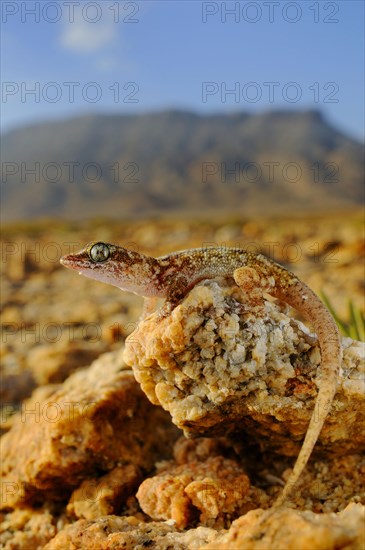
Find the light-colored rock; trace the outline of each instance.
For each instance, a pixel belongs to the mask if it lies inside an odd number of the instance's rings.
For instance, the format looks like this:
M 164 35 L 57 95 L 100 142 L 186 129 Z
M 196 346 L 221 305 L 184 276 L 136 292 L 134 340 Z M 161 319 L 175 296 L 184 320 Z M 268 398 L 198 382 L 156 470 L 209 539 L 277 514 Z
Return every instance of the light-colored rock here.
M 245 310 L 244 296 L 238 288 L 222 288 L 216 281 L 206 281 L 194 287 L 180 305 L 167 317 L 161 320 L 157 313 L 149 317 L 128 337 L 124 354 L 125 362 L 131 366 L 143 390 L 152 403 L 159 404 L 172 415 L 173 422 L 189 436 L 206 435 L 217 435 L 240 429 L 264 449 L 293 456 L 297 455 L 307 428 L 320 382 L 320 352 L 317 340 L 302 323 L 291 318 L 274 303 L 266 302 L 265 311 L 261 316 Z M 344 337 L 343 342 L 344 356 L 337 394 L 316 448 L 338 454 L 358 452 L 365 448 L 364 415 L 364 344 Z
M 66 518 L 61 519 L 57 519 L 53 513 L 48 509 L 43 509 L 37 510 L 30 508 L 21 508 L 8 513 L 0 514 L 0 547 L 4 550 L 37 550 L 43 548 L 45 544 L 57 534 L 58 530 L 62 528 L 66 522 Z
M 344 510 L 336 514 L 317 514 L 307 511 L 300 511 L 288 509 L 266 510 L 253 510 L 235 521 L 227 533 L 220 535 L 211 543 L 202 547 L 201 550 L 265 550 L 269 549 L 292 550 L 306 549 L 317 550 L 336 550 L 340 548 L 346 548 L 346 550 L 362 550 L 365 546 L 365 533 L 364 529 L 365 513 L 365 507 L 359 504 L 351 504 Z
M 80 520 L 64 529 L 44 547 L 44 550 L 63 550 L 67 549 L 90 550 L 109 550 L 113 549 L 134 550 L 141 550 L 149 547 L 158 550 L 197 550 L 216 537 L 217 532 L 212 529 L 201 527 L 185 532 L 181 532 L 168 522 L 155 522 L 145 523 L 134 517 L 103 516 L 94 521 Z

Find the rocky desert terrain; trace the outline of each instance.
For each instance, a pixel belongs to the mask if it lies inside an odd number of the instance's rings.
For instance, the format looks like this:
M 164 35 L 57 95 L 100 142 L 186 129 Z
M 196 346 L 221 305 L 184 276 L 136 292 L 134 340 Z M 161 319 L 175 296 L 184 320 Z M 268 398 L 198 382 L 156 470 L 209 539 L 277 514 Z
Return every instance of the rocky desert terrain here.
M 249 549 L 283 548 L 354 549 L 364 548 L 364 443 L 362 438 L 364 346 L 349 337 L 343 340 L 345 352 L 339 388 L 323 437 L 290 503 L 275 511 L 271 507 L 291 469 L 316 393 L 315 378 L 320 359 L 316 338 L 303 326 L 299 315 L 271 302 L 266 306 L 272 335 L 282 324 L 292 327 L 283 340 L 274 339 L 264 345 L 250 312 L 240 314 L 240 349 L 246 348 L 245 371 L 236 372 L 236 349 L 220 332 L 219 309 L 209 307 L 209 291 L 230 305 L 239 295 L 222 296 L 215 286 L 201 286 L 189 297 L 202 319 L 197 332 L 185 325 L 183 341 L 177 351 L 177 325 L 167 324 L 160 339 L 146 323 L 137 330 L 143 299 L 77 275 L 58 264 L 61 255 L 80 249 L 89 241 L 108 241 L 155 256 L 187 248 L 206 246 L 234 246 L 265 254 L 294 272 L 317 293 L 325 292 L 339 317 L 349 323 L 349 300 L 361 310 L 364 290 L 362 216 L 357 210 L 334 214 L 264 219 L 187 219 L 110 222 L 49 222 L 5 226 L 2 233 L 1 412 L 2 502 L 0 544 L 6 549 L 110 548 Z M 219 379 L 203 367 L 212 358 L 205 341 L 215 337 L 215 363 Z M 198 411 L 192 388 L 210 397 Z

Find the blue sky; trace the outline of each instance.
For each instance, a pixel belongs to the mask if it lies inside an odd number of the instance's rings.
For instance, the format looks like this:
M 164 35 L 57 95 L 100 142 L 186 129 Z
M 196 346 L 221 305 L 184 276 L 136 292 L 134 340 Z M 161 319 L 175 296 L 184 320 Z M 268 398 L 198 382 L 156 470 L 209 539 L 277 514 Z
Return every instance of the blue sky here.
M 73 116 L 85 113 L 108 112 L 134 113 L 167 108 L 187 109 L 199 112 L 245 111 L 258 112 L 270 109 L 321 109 L 333 124 L 354 137 L 364 140 L 364 3 L 360 0 L 279 2 L 275 0 L 211 2 L 169 0 L 161 1 L 40 1 L 17 2 L 3 0 L 1 4 L 2 36 L 2 122 L 4 130 L 32 122 Z

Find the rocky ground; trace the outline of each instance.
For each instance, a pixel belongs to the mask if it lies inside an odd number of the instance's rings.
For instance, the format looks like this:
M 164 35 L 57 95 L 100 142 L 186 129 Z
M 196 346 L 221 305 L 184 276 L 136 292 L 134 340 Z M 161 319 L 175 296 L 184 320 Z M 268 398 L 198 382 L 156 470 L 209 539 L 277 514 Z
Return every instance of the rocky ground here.
M 263 252 L 290 268 L 317 292 L 324 288 L 340 315 L 346 318 L 348 298 L 360 305 L 363 289 L 361 218 L 355 212 L 352 218 L 331 217 L 296 220 L 197 222 L 137 222 L 126 224 L 45 225 L 5 228 L 2 246 L 2 448 L 2 490 L 1 543 L 7 550 L 45 548 L 228 548 L 363 548 L 364 473 L 362 429 L 363 392 L 360 380 L 363 375 L 363 347 L 349 339 L 344 339 L 345 354 L 342 378 L 334 406 L 315 455 L 309 465 L 289 507 L 273 513 L 270 508 L 290 470 L 313 405 L 319 356 L 316 339 L 275 304 L 267 303 L 267 320 L 241 319 L 237 335 L 229 319 L 203 305 L 212 293 L 217 304 L 217 286 L 203 285 L 204 301 L 199 288 L 197 326 L 184 324 L 182 349 L 176 350 L 176 338 L 181 336 L 174 323 L 165 329 L 167 349 L 146 325 L 123 354 L 123 340 L 137 328 L 141 299 L 79 276 L 59 266 L 59 256 L 92 240 L 116 242 L 154 256 L 189 247 L 233 245 Z M 262 342 L 268 325 L 271 336 L 284 323 L 287 328 L 284 339 Z M 224 323 L 227 339 L 218 325 Z M 200 314 L 206 321 L 198 324 Z

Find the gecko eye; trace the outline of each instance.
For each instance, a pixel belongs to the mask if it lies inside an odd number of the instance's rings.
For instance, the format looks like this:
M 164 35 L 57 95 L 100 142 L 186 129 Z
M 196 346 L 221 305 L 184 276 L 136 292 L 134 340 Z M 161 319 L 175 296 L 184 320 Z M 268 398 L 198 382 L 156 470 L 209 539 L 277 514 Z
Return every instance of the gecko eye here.
M 98 243 L 94 245 L 93 245 L 91 249 L 90 250 L 89 255 L 92 261 L 99 263 L 106 261 L 110 256 L 110 252 L 109 248 L 106 244 L 102 243 Z

